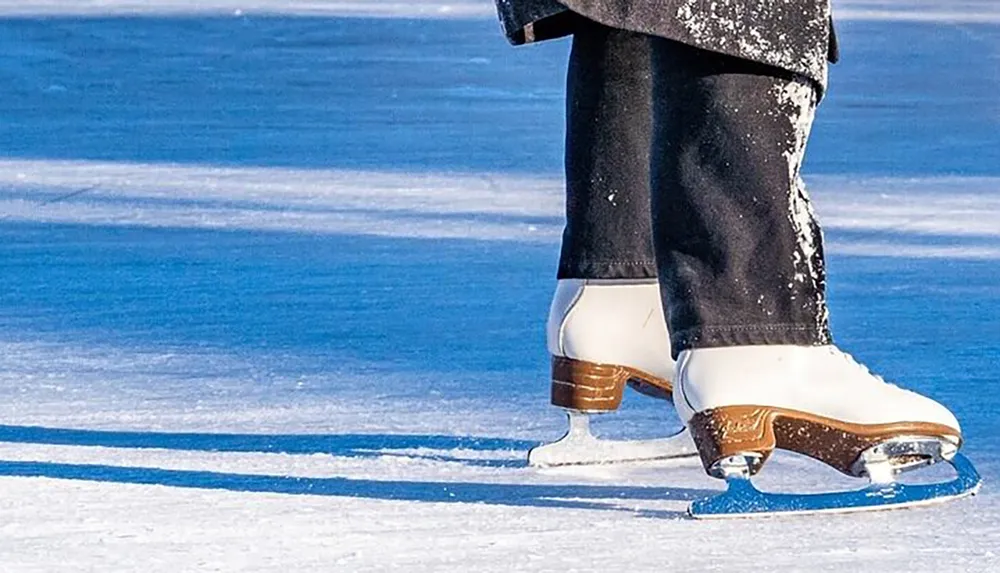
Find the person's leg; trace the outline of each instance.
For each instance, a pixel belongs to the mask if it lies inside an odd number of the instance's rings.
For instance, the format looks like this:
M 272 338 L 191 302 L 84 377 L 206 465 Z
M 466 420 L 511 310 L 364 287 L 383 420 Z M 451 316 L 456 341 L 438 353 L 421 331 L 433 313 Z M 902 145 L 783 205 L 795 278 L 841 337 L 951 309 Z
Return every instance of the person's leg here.
M 585 437 L 584 414 L 617 410 L 627 383 L 646 394 L 662 398 L 670 397 L 673 366 L 657 280 L 652 240 L 649 195 L 649 159 L 652 125 L 651 100 L 650 44 L 647 36 L 606 27 L 578 16 L 568 70 L 566 156 L 567 218 L 558 273 L 559 279 L 548 319 L 548 347 L 552 357 L 552 404 L 571 411 L 571 433 L 562 441 L 534 450 L 528 460 L 541 465 L 614 461 L 615 456 L 662 458 L 689 451 L 687 440 L 646 442 L 605 449 Z
M 566 223 L 558 272 L 558 279 L 656 279 L 656 268 L 650 225 L 649 186 L 649 158 L 652 127 L 650 53 L 650 42 L 647 36 L 607 27 L 580 17 L 575 28 L 567 78 L 565 167 L 566 173 Z
M 593 411 L 617 409 L 626 380 L 641 380 L 645 389 L 661 388 L 659 395 L 667 394 L 673 367 L 662 312 L 651 233 L 649 159 L 652 132 L 650 39 L 644 35 L 613 29 L 578 16 L 567 75 L 566 131 L 566 223 L 557 278 L 559 282 L 550 312 L 548 345 L 553 358 L 553 404 L 571 409 Z
M 810 81 L 775 68 L 690 47 L 663 39 L 655 39 L 654 67 L 657 79 L 656 134 L 653 144 L 653 216 L 661 282 L 675 355 L 687 348 L 759 344 L 824 344 L 830 342 L 827 318 L 822 237 L 799 173 L 818 95 Z
M 653 226 L 661 287 L 677 363 L 673 400 L 680 416 L 691 430 L 706 470 L 718 477 L 753 474 L 776 447 L 812 456 L 849 475 L 862 476 L 878 467 L 880 476 L 954 456 L 962 439 L 957 419 L 941 404 L 883 381 L 832 345 L 828 326 L 822 237 L 799 174 L 818 96 L 811 82 L 780 70 L 659 39 L 653 41 L 654 117 L 652 184 Z

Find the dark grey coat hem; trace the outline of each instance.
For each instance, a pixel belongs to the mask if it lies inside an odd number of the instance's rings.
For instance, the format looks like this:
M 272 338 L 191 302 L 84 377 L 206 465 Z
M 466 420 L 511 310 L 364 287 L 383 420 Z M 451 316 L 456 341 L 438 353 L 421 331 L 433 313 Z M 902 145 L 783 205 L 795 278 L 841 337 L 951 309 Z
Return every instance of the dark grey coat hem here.
M 498 13 L 509 41 L 516 45 L 551 39 L 573 33 L 573 13 L 610 27 L 669 39 L 699 48 L 765 64 L 807 77 L 815 83 L 821 95 L 826 89 L 828 61 L 835 62 L 839 56 L 828 0 L 719 0 L 711 2 L 703 0 L 561 0 L 497 0 Z
M 532 0 L 528 1 L 508 0 L 496 0 L 497 11 L 508 41 L 514 45 L 519 45 L 552 39 L 572 33 L 572 28 L 564 28 L 546 35 L 536 35 L 535 30 L 537 24 L 553 17 L 565 14 L 568 10 L 566 6 L 555 0 Z

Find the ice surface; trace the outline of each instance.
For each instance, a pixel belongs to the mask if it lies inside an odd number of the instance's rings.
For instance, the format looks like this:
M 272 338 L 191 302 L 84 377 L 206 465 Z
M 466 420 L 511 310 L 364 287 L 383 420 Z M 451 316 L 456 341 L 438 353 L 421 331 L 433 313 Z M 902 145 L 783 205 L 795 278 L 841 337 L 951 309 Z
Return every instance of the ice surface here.
M 318 234 L 497 240 L 551 244 L 558 241 L 562 230 L 563 201 L 560 179 L 491 173 L 476 174 L 389 172 L 245 167 L 241 168 L 181 165 L 23 160 L 0 160 L 0 185 L 7 189 L 0 197 L 0 215 L 7 221 L 171 228 L 278 231 Z M 816 175 L 809 177 L 810 191 L 817 203 L 834 252 L 896 257 L 1000 258 L 1000 177 L 947 177 L 899 178 Z
M 692 463 L 536 471 L 523 465 L 528 447 L 559 435 L 565 422 L 548 405 L 543 329 L 561 224 L 560 167 L 564 42 L 520 50 L 507 49 L 485 2 L 197 2 L 52 2 L 0 2 L 0 62 L 5 96 L 0 111 L 0 472 L 0 555 L 5 571 L 660 571 L 759 570 L 995 571 L 1000 565 L 1000 507 L 992 486 L 1000 476 L 998 365 L 1000 361 L 1000 120 L 996 2 L 838 2 L 846 61 L 834 69 L 832 90 L 821 108 L 804 172 L 829 238 L 832 321 L 839 341 L 876 370 L 947 403 L 964 423 L 968 452 L 988 481 L 979 498 L 937 508 L 886 514 L 708 524 L 681 519 L 686 502 L 720 486 Z M 602 432 L 643 438 L 663 434 L 676 424 L 661 403 L 632 397 L 621 415 L 594 424 Z M 813 490 L 852 485 L 821 466 L 783 455 L 764 471 L 762 487 Z M 420 17 L 360 19 L 344 15 Z
M 73 2 L 62 0 L 34 0 L 27 2 L 20 0 L 0 0 L 0 14 L 15 16 L 88 15 L 157 15 L 180 14 L 222 14 L 236 16 L 259 14 L 276 14 L 306 16 L 351 16 L 409 18 L 457 18 L 480 17 L 492 15 L 493 5 L 487 0 L 413 0 L 406 2 L 379 0 L 206 0 L 195 2 L 188 0 L 84 0 Z

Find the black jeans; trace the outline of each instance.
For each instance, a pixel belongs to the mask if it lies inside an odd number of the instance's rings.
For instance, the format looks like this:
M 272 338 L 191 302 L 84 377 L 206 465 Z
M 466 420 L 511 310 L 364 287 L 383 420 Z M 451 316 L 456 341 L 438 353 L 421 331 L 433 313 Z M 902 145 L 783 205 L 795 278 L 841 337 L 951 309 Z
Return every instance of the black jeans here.
M 775 68 L 585 21 L 577 25 L 568 71 L 566 168 L 567 218 L 558 278 L 626 279 L 659 278 L 674 354 L 689 348 L 766 344 L 829 344 L 822 237 L 799 173 L 817 99 L 816 88 L 809 80 Z

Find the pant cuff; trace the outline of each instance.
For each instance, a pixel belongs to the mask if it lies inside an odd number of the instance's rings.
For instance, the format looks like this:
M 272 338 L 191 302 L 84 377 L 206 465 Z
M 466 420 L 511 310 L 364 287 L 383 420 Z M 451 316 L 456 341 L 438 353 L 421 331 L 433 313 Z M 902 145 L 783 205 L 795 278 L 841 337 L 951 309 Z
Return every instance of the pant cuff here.
M 560 264 L 557 275 L 557 279 L 603 279 L 607 280 L 626 279 L 657 279 L 657 269 L 655 261 L 603 261 L 601 262 L 579 262 L 568 264 Z
M 675 360 L 681 351 L 702 348 L 762 345 L 787 345 L 812 346 L 832 344 L 832 336 L 828 328 L 814 324 L 780 324 L 776 325 L 728 326 L 699 327 L 671 333 L 671 350 Z

